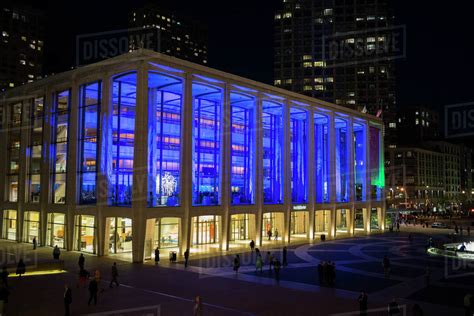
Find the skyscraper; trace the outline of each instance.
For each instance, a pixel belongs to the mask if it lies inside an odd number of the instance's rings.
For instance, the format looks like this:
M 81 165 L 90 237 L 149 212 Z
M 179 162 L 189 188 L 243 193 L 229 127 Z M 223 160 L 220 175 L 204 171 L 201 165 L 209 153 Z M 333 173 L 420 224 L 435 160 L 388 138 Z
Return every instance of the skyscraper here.
M 44 17 L 41 11 L 27 7 L 21 7 L 9 5 L 0 7 L 0 54 L 1 58 L 0 63 L 0 91 L 30 82 L 41 77 L 43 64 L 44 24 Z
M 190 61 L 201 64 L 207 64 L 207 29 L 202 25 L 193 20 L 182 17 L 178 17 L 173 13 L 167 10 L 160 8 L 155 5 L 149 4 L 143 7 L 135 9 L 130 13 L 129 20 L 129 25 L 131 29 L 142 28 L 146 30 L 153 29 L 157 30 L 159 36 L 152 39 L 155 42 L 149 47 L 161 53 Z M 140 43 L 134 43 L 133 49 L 142 48 Z
M 274 84 L 280 87 L 375 115 L 383 116 L 386 132 L 390 123 L 396 123 L 395 108 L 395 94 L 394 57 L 404 53 L 399 50 L 403 42 L 399 36 L 402 32 L 393 25 L 394 18 L 388 0 L 284 0 L 283 8 L 275 14 Z M 394 138 L 386 133 L 385 138 L 388 147 L 395 143 Z

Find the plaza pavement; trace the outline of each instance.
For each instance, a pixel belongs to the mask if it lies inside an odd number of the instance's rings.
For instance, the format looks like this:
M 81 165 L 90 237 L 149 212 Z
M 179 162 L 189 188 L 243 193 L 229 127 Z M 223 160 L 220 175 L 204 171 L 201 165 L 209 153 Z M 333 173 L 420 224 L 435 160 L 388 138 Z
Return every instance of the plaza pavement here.
M 238 274 L 232 271 L 231 265 L 234 254 L 215 254 L 210 257 L 191 256 L 187 270 L 181 262 L 169 263 L 164 253 L 159 267 L 150 262 L 143 264 L 133 264 L 112 256 L 99 258 L 95 256 L 86 255 L 86 269 L 92 273 L 97 269 L 101 270 L 103 291 L 99 296 L 98 306 L 87 306 L 88 293 L 86 288 L 76 288 L 79 252 L 62 252 L 66 273 L 60 274 L 30 276 L 9 279 L 11 290 L 10 301 L 7 307 L 7 315 L 63 315 L 63 302 L 64 282 L 70 283 L 73 293 L 72 315 L 84 315 L 123 310 L 110 315 L 156 315 L 159 309 L 161 315 L 192 315 L 193 299 L 196 295 L 202 296 L 204 303 L 204 315 L 358 315 L 357 297 L 362 289 L 368 292 L 370 315 L 386 315 L 386 305 L 394 298 L 410 313 L 413 304 L 418 303 L 425 309 L 425 315 L 463 315 L 462 305 L 465 292 L 472 290 L 474 278 L 457 264 L 443 258 L 430 256 L 425 253 L 424 249 L 428 235 L 432 235 L 437 243 L 447 240 L 445 231 L 402 227 L 402 232 L 298 245 L 288 246 L 288 266 L 282 269 L 280 283 L 276 282 L 265 265 L 263 274 L 255 273 L 254 254 L 244 250 L 240 252 L 242 266 Z M 23 256 L 26 260 L 27 265 L 51 260 L 52 248 L 42 247 L 33 252 L 31 245 L 0 240 L 0 254 L 3 262 L 14 268 L 16 258 Z M 336 263 L 336 284 L 334 288 L 321 286 L 318 279 L 316 265 L 320 260 L 330 260 Z M 118 266 L 120 287 L 109 289 L 110 267 L 115 260 Z M 384 277 L 381 261 L 384 255 L 391 257 L 392 271 L 389 279 Z M 264 259 L 267 250 L 281 258 L 281 247 L 274 249 L 267 247 L 261 249 Z M 431 272 L 431 283 L 429 287 L 424 284 L 427 265 Z M 414 237 L 411 243 L 405 230 L 410 230 Z

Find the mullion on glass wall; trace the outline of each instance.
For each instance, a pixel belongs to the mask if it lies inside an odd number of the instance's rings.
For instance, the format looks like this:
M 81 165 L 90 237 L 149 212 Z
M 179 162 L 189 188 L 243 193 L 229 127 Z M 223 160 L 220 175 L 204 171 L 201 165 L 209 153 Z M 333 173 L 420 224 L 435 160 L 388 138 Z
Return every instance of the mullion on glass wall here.
M 315 153 L 314 157 L 315 161 L 315 191 L 316 189 L 315 199 L 316 203 L 329 203 L 330 199 L 330 164 L 329 119 L 326 115 L 315 113 L 314 116 L 314 138 Z
M 217 205 L 220 203 L 219 199 L 221 159 L 221 142 L 222 90 L 214 86 L 197 83 L 193 83 L 194 114 L 193 139 L 193 156 L 194 160 L 193 169 L 193 205 Z
M 41 171 L 43 152 L 43 142 L 44 120 L 44 97 L 41 97 L 33 99 L 32 110 L 30 116 L 31 123 L 30 124 L 30 136 L 28 154 L 29 161 L 28 174 L 28 188 L 27 186 L 28 194 L 27 198 L 29 202 L 38 203 L 40 198 L 40 193 Z
M 354 155 L 354 179 L 355 201 L 364 201 L 366 196 L 366 169 L 367 165 L 366 156 L 366 138 L 367 128 L 365 124 L 361 123 L 354 123 L 353 126 Z
M 336 158 L 336 177 L 335 181 L 336 187 L 336 202 L 348 202 L 350 193 L 349 186 L 349 178 L 350 174 L 349 167 L 349 148 L 348 125 L 347 120 L 340 118 L 335 118 L 335 126 Z
M 22 103 L 16 103 L 10 105 L 8 110 L 9 112 L 8 135 L 7 154 L 7 201 L 14 202 L 18 202 L 19 185 L 20 156 L 21 140 L 21 133 L 22 119 L 23 107 Z
M 112 147 L 112 160 L 111 173 L 109 178 L 110 202 L 112 205 L 125 206 L 130 206 L 132 202 L 133 171 L 135 119 L 136 105 L 136 92 L 137 74 L 134 72 L 119 76 L 114 78 L 113 83 Z
M 98 135 L 99 127 L 102 89 L 101 88 L 101 82 L 96 82 L 81 86 L 80 103 L 80 136 L 79 140 L 80 150 L 80 157 L 79 178 L 80 182 L 79 189 L 79 202 L 82 204 L 89 204 L 97 202 L 96 184 L 97 180 L 97 171 Z
M 270 101 L 263 101 L 262 106 L 263 143 L 263 184 L 264 204 L 283 204 L 283 150 L 284 146 L 283 113 L 283 104 Z
M 242 204 L 250 204 L 254 203 L 254 172 L 255 140 L 255 98 L 238 93 L 231 93 L 231 166 L 231 203 L 235 205 Z
M 183 85 L 182 80 L 167 75 L 150 72 L 148 77 L 149 97 L 149 106 L 152 110 L 149 119 L 149 157 L 148 161 L 149 169 L 149 192 L 148 206 L 180 206 L 181 150 L 181 129 L 182 95 Z
M 53 182 L 52 193 L 53 203 L 62 204 L 66 203 L 66 189 L 67 167 L 68 138 L 69 130 L 70 97 L 70 90 L 65 90 L 55 94 L 54 104 L 52 116 L 53 125 L 52 154 L 54 164 L 52 173 L 53 175 Z
M 290 164 L 291 168 L 291 181 L 292 203 L 307 203 L 307 154 L 308 142 L 308 115 L 307 111 L 296 108 L 292 108 L 290 111 L 290 154 L 291 160 Z

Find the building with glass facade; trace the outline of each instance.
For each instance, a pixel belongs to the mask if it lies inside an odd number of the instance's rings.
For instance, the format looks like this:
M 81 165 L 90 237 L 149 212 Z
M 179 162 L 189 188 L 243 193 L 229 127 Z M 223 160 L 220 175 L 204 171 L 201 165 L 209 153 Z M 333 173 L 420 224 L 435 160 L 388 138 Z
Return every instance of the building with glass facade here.
M 384 179 L 382 121 L 378 118 L 326 102 L 147 50 L 137 51 L 63 73 L 7 91 L 0 100 L 2 111 L 0 173 L 1 238 L 30 243 L 35 236 L 41 245 L 105 255 L 130 252 L 135 263 L 151 257 L 154 247 L 201 252 L 245 246 L 253 239 L 257 245 L 314 239 L 323 233 L 329 238 L 346 237 L 384 230 Z

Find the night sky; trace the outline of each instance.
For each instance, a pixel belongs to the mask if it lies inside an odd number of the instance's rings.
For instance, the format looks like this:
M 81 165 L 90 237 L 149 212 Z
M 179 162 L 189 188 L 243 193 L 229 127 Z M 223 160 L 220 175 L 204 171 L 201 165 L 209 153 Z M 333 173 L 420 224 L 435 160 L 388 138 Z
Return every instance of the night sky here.
M 447 104 L 474 101 L 474 27 L 470 5 L 470 1 L 454 0 L 448 2 L 419 0 L 413 1 L 404 1 L 396 0 L 395 12 L 398 20 L 397 24 L 406 25 L 407 35 L 406 43 L 407 53 L 405 59 L 398 61 L 398 83 L 397 92 L 398 104 L 402 107 L 413 105 L 423 105 L 439 108 Z M 272 83 L 273 53 L 273 21 L 274 11 L 282 5 L 282 0 L 199 1 L 166 0 L 157 2 L 180 15 L 186 16 L 207 24 L 209 31 L 208 66 L 267 83 Z M 42 8 L 47 11 L 47 37 L 45 41 L 46 73 L 63 71 L 74 65 L 75 37 L 81 34 L 127 28 L 127 13 L 135 7 L 141 6 L 146 0 L 136 1 L 85 0 L 81 1 L 29 1 L 36 7 Z

